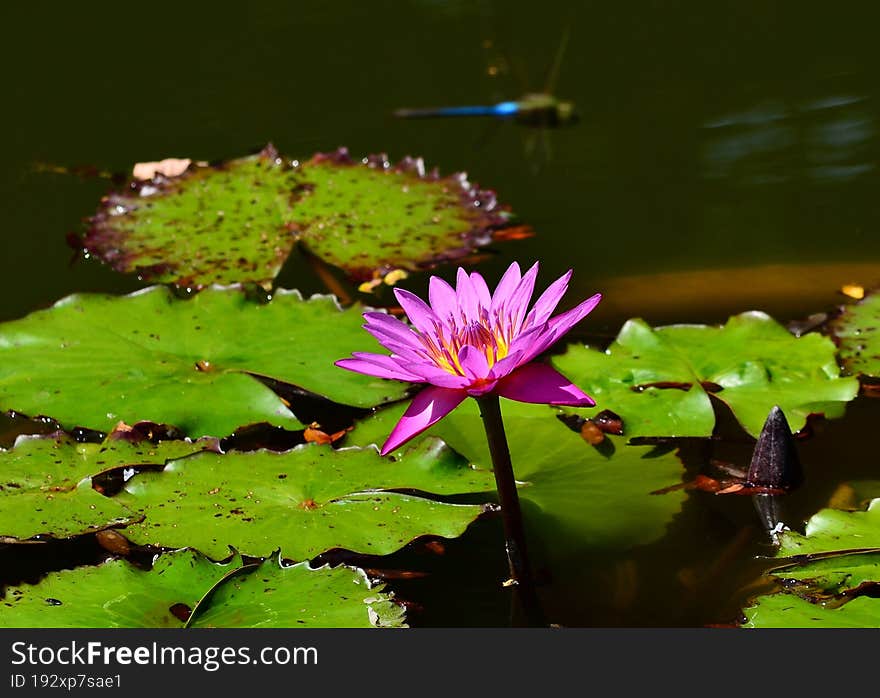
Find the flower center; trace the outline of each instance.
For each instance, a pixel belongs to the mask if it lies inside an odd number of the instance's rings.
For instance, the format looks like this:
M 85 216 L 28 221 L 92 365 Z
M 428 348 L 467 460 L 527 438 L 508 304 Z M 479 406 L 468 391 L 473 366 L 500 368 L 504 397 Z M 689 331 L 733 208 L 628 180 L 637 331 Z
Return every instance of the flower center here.
M 490 368 L 498 361 L 508 355 L 509 339 L 499 326 L 493 326 L 485 316 L 478 322 L 473 322 L 453 327 L 451 331 L 447 327 L 436 325 L 433 338 L 421 334 L 421 339 L 431 358 L 441 369 L 456 375 L 465 375 L 459 359 L 459 353 L 464 346 L 470 346 L 479 350 L 483 353 Z

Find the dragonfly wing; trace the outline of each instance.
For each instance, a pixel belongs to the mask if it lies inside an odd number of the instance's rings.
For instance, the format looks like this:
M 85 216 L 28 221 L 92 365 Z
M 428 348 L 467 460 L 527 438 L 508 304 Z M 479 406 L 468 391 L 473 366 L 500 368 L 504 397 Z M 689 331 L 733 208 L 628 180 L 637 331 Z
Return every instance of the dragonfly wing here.
M 571 24 L 567 24 L 564 30 L 552 64 L 548 70 L 544 83 L 544 92 L 551 95 L 555 90 L 555 86 L 558 79 L 564 55 L 569 41 Z

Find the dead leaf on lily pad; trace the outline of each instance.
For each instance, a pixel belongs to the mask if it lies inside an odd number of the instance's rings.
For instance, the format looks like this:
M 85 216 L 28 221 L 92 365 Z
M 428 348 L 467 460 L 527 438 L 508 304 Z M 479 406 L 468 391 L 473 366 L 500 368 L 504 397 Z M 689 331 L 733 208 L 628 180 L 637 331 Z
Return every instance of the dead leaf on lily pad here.
M 135 179 L 143 181 L 152 179 L 158 175 L 166 177 L 175 177 L 180 175 L 187 170 L 192 163 L 192 160 L 188 158 L 167 158 L 160 161 L 139 163 L 135 164 L 133 168 L 132 174 Z

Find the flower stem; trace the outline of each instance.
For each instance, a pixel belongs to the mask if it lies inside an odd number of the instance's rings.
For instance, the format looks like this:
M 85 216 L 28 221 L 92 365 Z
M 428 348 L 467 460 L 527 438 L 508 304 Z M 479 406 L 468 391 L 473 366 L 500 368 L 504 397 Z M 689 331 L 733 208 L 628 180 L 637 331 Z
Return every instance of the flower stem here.
M 506 544 L 506 549 L 511 579 L 515 584 L 529 625 L 545 625 L 536 591 L 529 561 L 522 517 L 510 455 L 502 418 L 498 396 L 489 394 L 477 398 L 488 442 L 501 508 Z

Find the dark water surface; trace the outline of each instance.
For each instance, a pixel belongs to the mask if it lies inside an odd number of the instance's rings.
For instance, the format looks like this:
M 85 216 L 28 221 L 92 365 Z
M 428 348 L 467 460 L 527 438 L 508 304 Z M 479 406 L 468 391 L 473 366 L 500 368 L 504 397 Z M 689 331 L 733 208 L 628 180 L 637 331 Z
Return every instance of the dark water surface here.
M 0 262 L 0 320 L 15 318 L 75 291 L 126 292 L 143 285 L 92 262 L 73 263 L 64 237 L 92 212 L 108 181 L 41 172 L 40 163 L 126 172 L 134 162 L 173 156 L 210 160 L 239 156 L 270 142 L 296 158 L 345 145 L 357 156 L 384 150 L 393 158 L 418 154 L 445 173 L 465 169 L 473 180 L 496 190 L 539 233 L 532 239 L 502 245 L 479 269 L 493 280 L 513 260 L 542 262 L 542 284 L 574 266 L 575 278 L 569 303 L 601 289 L 607 298 L 585 326 L 595 337 L 611 338 L 626 318 L 640 315 L 651 322 L 716 322 L 745 309 L 764 309 L 784 321 L 835 306 L 843 283 L 880 283 L 877 15 L 876 3 L 673 2 L 641 3 L 375 1 L 194 3 L 6 3 L 2 16 L 4 165 L 0 177 L 4 216 Z M 693 494 L 663 540 L 608 560 L 571 560 L 571 569 L 556 570 L 545 594 L 553 616 L 566 625 L 690 625 L 733 621 L 754 583 L 765 548 L 749 499 Z M 492 554 L 499 532 L 491 521 L 450 544 L 443 558 L 424 558 L 433 576 L 396 587 L 425 608 L 412 622 L 439 625 L 506 623 L 506 598 L 495 589 L 504 560 Z M 580 124 L 549 133 L 549 149 L 528 150 L 528 129 L 507 122 L 490 134 L 482 120 L 400 121 L 389 116 L 398 107 L 493 102 L 539 88 L 567 26 L 571 33 L 556 92 L 579 106 Z M 789 499 L 790 521 L 797 523 L 825 504 L 840 482 L 876 473 L 863 433 L 880 418 L 880 401 L 859 398 L 840 419 L 799 445 L 809 484 Z M 323 290 L 305 269 L 293 262 L 279 282 L 308 292 Z M 427 279 L 414 275 L 406 285 L 421 293 Z

